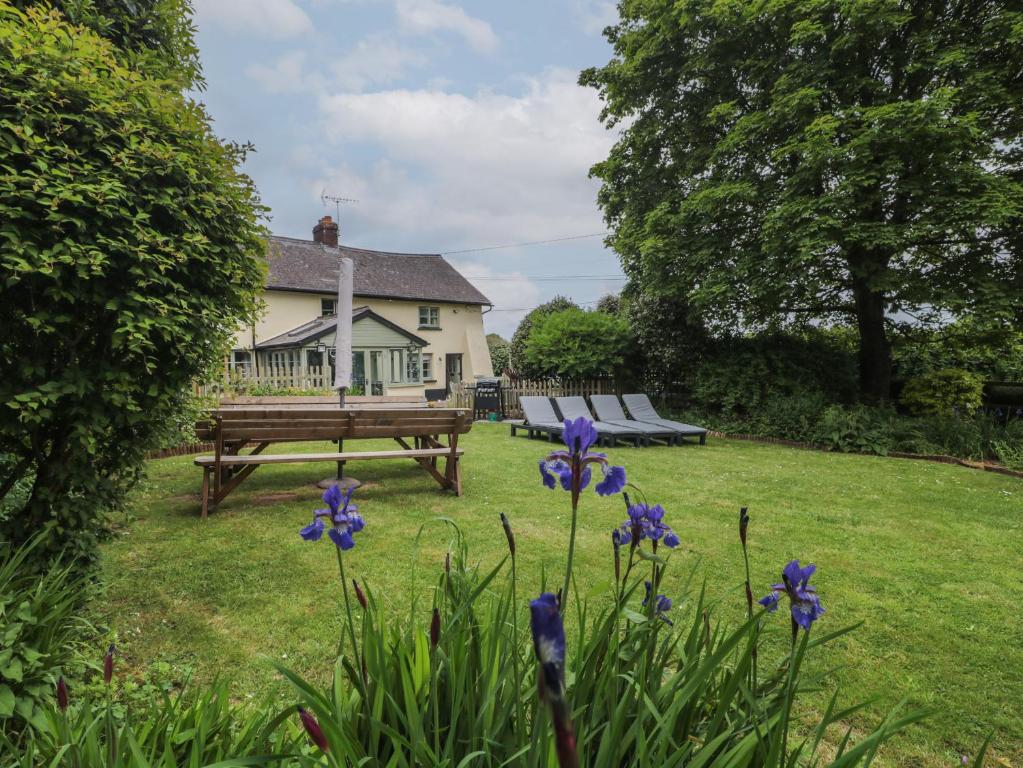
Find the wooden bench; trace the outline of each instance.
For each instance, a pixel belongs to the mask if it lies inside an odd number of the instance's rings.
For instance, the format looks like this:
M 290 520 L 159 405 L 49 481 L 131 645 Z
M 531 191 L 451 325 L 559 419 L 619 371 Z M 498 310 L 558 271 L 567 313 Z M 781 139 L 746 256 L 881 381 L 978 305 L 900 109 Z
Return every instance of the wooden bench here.
M 333 407 L 317 404 L 277 406 L 235 404 L 215 411 L 210 418 L 196 423 L 198 437 L 214 442 L 215 455 L 196 458 L 195 464 L 203 469 L 202 498 L 202 517 L 222 501 L 260 465 L 329 461 L 341 464 L 348 461 L 387 459 L 413 459 L 444 488 L 461 495 L 460 459 L 464 452 L 458 448 L 458 437 L 471 429 L 472 422 L 466 410 L 442 408 L 339 408 L 335 402 Z M 269 454 L 262 452 L 272 443 L 335 440 L 339 445 L 339 452 Z M 400 450 L 347 452 L 342 448 L 346 439 L 392 438 L 401 446 Z M 443 472 L 438 467 L 438 459 L 445 459 Z M 447 445 L 440 441 L 441 435 L 447 435 Z M 251 452 L 243 454 L 242 450 L 251 445 Z
M 339 395 L 332 395 L 300 396 L 237 396 L 222 398 L 217 405 L 219 409 L 242 407 L 246 408 L 261 407 L 309 409 L 322 407 L 330 409 L 339 409 Z M 346 395 L 346 409 L 393 409 L 424 408 L 429 405 L 422 393 L 412 395 Z

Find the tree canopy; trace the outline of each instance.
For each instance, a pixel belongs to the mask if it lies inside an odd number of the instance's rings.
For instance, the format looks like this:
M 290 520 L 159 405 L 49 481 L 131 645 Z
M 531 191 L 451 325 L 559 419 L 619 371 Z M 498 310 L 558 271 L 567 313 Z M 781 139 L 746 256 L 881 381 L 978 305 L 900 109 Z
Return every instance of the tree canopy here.
M 526 347 L 525 358 L 531 368 L 543 376 L 573 379 L 586 379 L 615 373 L 622 365 L 629 348 L 630 335 L 627 323 L 621 319 L 599 311 L 587 311 L 574 307 L 541 317 L 532 326 Z
M 51 551 L 70 544 L 77 554 L 90 554 L 100 510 L 116 505 L 139 471 L 145 454 L 190 391 L 192 383 L 218 362 L 241 320 L 252 315 L 263 280 L 264 231 L 259 221 L 262 210 L 251 181 L 235 169 L 244 152 L 218 140 L 202 107 L 183 96 L 179 86 L 128 65 L 133 59 L 90 29 L 68 24 L 57 11 L 35 6 L 23 12 L 0 0 L 0 329 L 0 537 L 19 544 L 40 530 L 52 530 Z
M 683 300 L 714 330 L 744 331 L 816 321 L 850 323 L 858 329 L 860 390 L 866 400 L 887 398 L 891 371 L 890 327 L 901 319 L 932 320 L 966 312 L 1019 320 L 1023 202 L 1023 17 L 1016 4 L 1000 0 L 770 0 L 722 2 L 715 0 L 623 0 L 620 21 L 606 31 L 616 55 L 606 66 L 585 71 L 580 81 L 600 90 L 606 124 L 623 126 L 621 136 L 607 159 L 592 169 L 603 185 L 598 197 L 612 231 L 611 241 L 636 289 L 647 295 Z
M 549 301 L 536 307 L 524 316 L 513 334 L 510 345 L 510 364 L 517 374 L 527 378 L 539 377 L 543 374 L 531 365 L 526 354 L 528 339 L 534 324 L 545 316 L 570 308 L 578 308 L 574 302 L 563 296 L 557 296 Z
M 508 340 L 496 333 L 487 333 L 486 338 L 491 358 L 494 374 L 500 376 L 505 369 L 509 367 L 510 363 L 510 345 Z

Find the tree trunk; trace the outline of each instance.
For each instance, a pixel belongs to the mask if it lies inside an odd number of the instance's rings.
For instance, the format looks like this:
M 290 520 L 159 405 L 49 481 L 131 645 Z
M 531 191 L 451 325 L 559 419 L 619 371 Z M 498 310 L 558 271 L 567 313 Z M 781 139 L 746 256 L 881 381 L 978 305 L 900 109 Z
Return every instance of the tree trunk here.
M 871 290 L 866 279 L 862 277 L 853 277 L 853 291 L 859 338 L 858 364 L 860 393 L 863 400 L 868 403 L 877 404 L 888 400 L 890 393 L 892 360 L 890 343 L 887 338 L 885 323 L 885 297 L 882 291 Z

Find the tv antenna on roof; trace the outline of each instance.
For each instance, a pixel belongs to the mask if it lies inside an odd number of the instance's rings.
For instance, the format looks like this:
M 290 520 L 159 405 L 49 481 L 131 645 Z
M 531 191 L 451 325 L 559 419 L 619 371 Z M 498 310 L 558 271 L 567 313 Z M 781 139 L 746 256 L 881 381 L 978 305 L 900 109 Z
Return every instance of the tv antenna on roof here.
M 357 199 L 327 194 L 326 188 L 324 188 L 320 195 L 321 202 L 325 207 L 330 202 L 334 202 L 336 211 L 336 220 L 340 233 L 340 204 L 352 204 L 360 202 Z

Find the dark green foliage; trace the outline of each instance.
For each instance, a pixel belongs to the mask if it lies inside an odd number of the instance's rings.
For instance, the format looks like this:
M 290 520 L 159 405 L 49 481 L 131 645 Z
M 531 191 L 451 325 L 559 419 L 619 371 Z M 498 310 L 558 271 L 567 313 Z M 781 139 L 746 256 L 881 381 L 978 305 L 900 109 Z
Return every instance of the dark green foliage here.
M 53 699 L 55 683 L 61 674 L 68 675 L 79 645 L 87 639 L 89 625 L 81 617 L 79 612 L 89 585 L 69 564 L 54 563 L 39 574 L 33 566 L 34 551 L 41 543 L 38 538 L 23 547 L 0 546 L 0 732 L 13 738 L 27 726 L 45 723 L 44 705 Z
M 633 287 L 625 304 L 625 316 L 636 341 L 636 354 L 641 357 L 630 368 L 642 370 L 645 388 L 655 392 L 671 392 L 688 391 L 694 383 L 696 370 L 708 348 L 709 337 L 701 320 L 684 297 L 643 292 Z
M 843 719 L 860 707 L 839 711 L 833 701 L 801 745 L 792 737 L 788 764 L 781 756 L 784 733 L 793 726 L 787 707 L 789 659 L 760 653 L 760 675 L 752 686 L 752 650 L 761 616 L 734 628 L 720 624 L 702 591 L 687 589 L 671 610 L 672 627 L 639 605 L 651 563 L 638 556 L 621 603 L 595 612 L 578 602 L 567 646 L 566 672 L 581 765 L 718 765 L 779 767 L 817 758 L 822 766 L 865 765 L 875 748 L 922 715 L 893 716 L 875 730 L 843 744 L 837 754 L 825 757 L 824 730 L 832 724 L 844 730 Z M 453 556 L 451 572 L 441 576 L 434 595 L 442 618 L 438 646 L 432 650 L 426 628 L 430 606 L 421 606 L 410 628 L 398 631 L 387 623 L 371 591 L 361 622 L 363 662 L 346 654 L 336 666 L 334 686 L 322 691 L 283 668 L 307 707 L 319 719 L 335 762 L 432 766 L 470 764 L 522 767 L 555 764 L 551 727 L 536 691 L 536 664 L 527 632 L 515 636 L 513 613 L 525 614 L 525 605 L 514 606 L 513 581 L 498 582 L 506 561 L 484 574 L 467 565 L 468 555 L 462 548 Z M 795 651 L 791 692 L 796 696 L 826 682 L 824 676 L 806 674 L 800 669 L 805 651 L 826 652 L 826 645 L 848 630 L 804 640 Z M 780 634 L 789 635 L 786 616 L 776 616 L 779 626 Z
M 486 337 L 490 354 L 494 374 L 500 376 L 504 370 L 510 367 L 510 343 L 498 334 L 494 333 L 489 333 Z
M 272 705 L 241 704 L 232 699 L 228 686 L 219 682 L 199 690 L 167 690 L 143 700 L 139 697 L 126 706 L 111 700 L 94 688 L 81 694 L 72 687 L 70 709 L 64 714 L 51 705 L 34 730 L 31 738 L 20 744 L 8 739 L 0 768 L 36 768 L 40 766 L 72 766 L 114 768 L 152 768 L 172 766 L 308 765 L 296 759 L 283 761 L 274 755 L 300 755 L 305 738 L 291 719 L 291 709 L 279 714 Z M 0 735 L 0 751 L 6 745 Z
M 947 368 L 960 368 L 982 375 L 987 381 L 1006 382 L 1023 382 L 1023 325 L 1016 326 L 1005 320 L 968 316 L 935 330 L 930 330 L 908 326 L 902 328 L 903 333 L 895 341 L 893 348 L 897 375 L 904 379 Z
M 541 376 L 571 379 L 586 379 L 613 374 L 621 368 L 632 342 L 627 324 L 623 319 L 600 312 L 571 308 L 534 320 L 525 349 L 525 359 L 530 369 Z
M 907 381 L 900 394 L 900 403 L 909 412 L 916 415 L 939 415 L 972 414 L 981 405 L 984 381 L 979 375 L 960 369 L 943 369 L 915 377 Z
M 831 450 L 845 452 L 869 453 L 879 455 L 887 455 L 891 441 L 891 428 L 894 415 L 886 409 L 861 406 L 846 408 L 839 406 L 830 406 L 821 413 L 819 420 L 808 434 L 811 442 L 824 446 Z
M 1006 422 L 985 415 L 967 416 L 946 415 L 913 417 L 899 414 L 892 407 L 827 405 L 820 396 L 795 394 L 791 396 L 776 396 L 765 401 L 760 408 L 746 415 L 740 415 L 694 409 L 684 412 L 684 420 L 728 433 L 755 435 L 768 438 L 780 438 L 817 445 L 840 452 L 859 452 L 883 455 L 893 452 L 943 455 L 976 460 L 1002 460 L 1023 448 L 1023 420 L 1013 419 Z
M 777 324 L 801 324 L 812 318 L 845 323 L 857 328 L 859 385 L 864 400 L 883 400 L 889 396 L 891 318 L 896 310 L 934 316 L 940 311 L 1019 320 L 1023 197 L 1023 25 L 1018 5 L 1004 0 L 978 2 L 852 3 L 842 0 L 745 2 L 628 0 L 619 4 L 621 21 L 607 31 L 616 55 L 605 67 L 584 71 L 581 81 L 600 90 L 607 124 L 625 124 L 621 139 L 593 172 L 603 183 L 599 198 L 627 273 L 643 292 L 688 301 L 711 327 L 750 330 Z
M 527 341 L 533 326 L 540 318 L 570 308 L 577 308 L 576 304 L 568 298 L 561 296 L 557 296 L 551 300 L 534 308 L 521 320 L 512 337 L 509 350 L 511 366 L 518 375 L 525 378 L 538 378 L 541 374 L 532 368 L 526 359 L 526 351 Z
M 249 179 L 234 169 L 244 152 L 216 140 L 202 107 L 183 97 L 178 86 L 126 67 L 112 45 L 89 30 L 67 26 L 56 13 L 32 9 L 23 14 L 0 2 L 0 329 L 0 453 L 7 456 L 0 482 L 0 500 L 27 478 L 33 483 L 24 505 L 4 522 L 0 537 L 22 543 L 42 529 L 53 533 L 40 555 L 71 547 L 74 555 L 91 558 L 102 510 L 116 506 L 138 474 L 145 451 L 154 447 L 175 413 L 185 406 L 190 385 L 217 362 L 241 318 L 251 315 L 262 280 L 263 243 L 255 191 Z
M 680 360 L 679 368 L 687 372 L 687 389 L 692 403 L 698 408 L 719 412 L 726 417 L 755 415 L 764 408 L 779 408 L 778 401 L 795 397 L 812 400 L 820 410 L 825 403 L 849 402 L 856 397 L 856 382 L 854 340 L 846 329 L 808 329 L 801 333 L 773 333 L 754 336 L 726 338 L 707 343 L 702 361 L 690 367 Z
M 24 10 L 32 7 L 57 9 L 70 23 L 86 27 L 108 40 L 115 46 L 116 53 L 129 67 L 142 71 L 151 76 L 173 80 L 182 88 L 194 87 L 203 85 L 198 47 L 195 43 L 192 22 L 193 11 L 190 0 L 12 0 L 13 7 Z
M 621 296 L 616 294 L 608 293 L 601 297 L 598 301 L 595 307 L 597 311 L 610 315 L 615 316 L 622 314 L 625 306 Z

